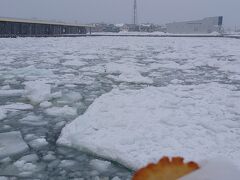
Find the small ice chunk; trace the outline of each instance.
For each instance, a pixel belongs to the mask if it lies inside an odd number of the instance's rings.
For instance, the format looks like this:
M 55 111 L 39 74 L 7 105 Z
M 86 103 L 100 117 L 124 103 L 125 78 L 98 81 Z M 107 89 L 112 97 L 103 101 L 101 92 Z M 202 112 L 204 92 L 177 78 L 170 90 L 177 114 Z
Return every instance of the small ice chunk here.
M 11 126 L 7 125 L 3 125 L 3 129 L 6 130 L 12 129 L 11 128 Z
M 20 159 L 18 159 L 26 162 L 30 162 L 33 163 L 39 160 L 38 156 L 35 154 L 30 154 L 25 156 L 24 156 Z
M 183 83 L 183 81 L 178 79 L 175 79 L 171 80 L 171 83 L 174 84 L 178 84 Z
M 34 104 L 38 104 L 44 101 L 49 100 L 51 93 L 51 85 L 50 85 L 43 81 L 37 80 L 35 81 L 29 81 L 24 83 L 27 95 L 27 98 Z
M 23 90 L 0 90 L 0 97 L 9 97 L 20 96 L 24 95 L 25 91 Z
M 101 180 L 99 176 L 96 176 L 92 179 L 95 180 Z M 93 171 L 92 173 L 91 171 L 91 175 L 94 175 Z
M 1 109 L 1 106 L 0 108 L 0 120 L 5 119 L 7 116 L 7 111 L 5 109 Z
M 21 133 L 18 131 L 12 131 L 14 132 L 0 133 L 0 158 L 8 157 L 9 156 L 19 154 L 25 152 L 29 149 L 27 145 L 22 138 Z
M 62 160 L 60 164 L 59 163 L 59 167 L 63 167 L 61 168 L 67 167 L 71 167 L 75 165 L 77 163 L 75 161 L 71 160 Z
M 102 172 L 108 171 L 106 170 L 110 167 L 111 163 L 112 162 L 106 161 L 101 160 L 95 159 L 90 161 L 90 165 L 96 170 L 101 173 Z
M 32 148 L 37 149 L 42 149 L 40 148 L 44 147 L 48 145 L 48 143 L 45 138 L 38 138 L 40 139 L 31 140 L 33 141 L 29 142 L 29 144 Z
M 76 88 L 78 86 L 74 84 L 65 84 L 64 86 L 68 88 Z
M 47 114 L 51 116 L 57 116 L 55 117 L 60 116 L 64 117 L 71 116 L 76 116 L 77 114 L 77 110 L 74 108 L 70 107 L 66 105 L 67 106 L 61 107 L 53 107 L 45 110 L 46 114 Z
M 40 103 L 40 107 L 45 108 L 51 107 L 52 105 L 52 103 L 48 101 L 43 101 L 45 102 Z
M 10 90 L 11 89 L 10 85 L 5 85 L 4 87 L 3 85 L 1 89 L 4 90 Z
M 112 180 L 121 180 L 118 176 L 114 176 L 116 177 L 112 178 Z
M 82 99 L 82 95 L 78 92 L 71 92 L 66 95 L 67 99 L 71 101 L 72 102 L 76 102 Z
M 8 180 L 10 179 L 4 176 L 0 176 L 0 180 Z
M 20 110 L 32 110 L 33 108 L 33 106 L 29 104 L 21 103 L 13 103 L 15 104 L 11 104 L 2 106 L 2 108 L 3 108 L 9 111 Z
M 44 156 L 43 155 L 43 160 L 47 161 L 51 161 L 56 159 L 56 156 L 52 154 L 48 154 Z
M 41 116 L 37 116 L 33 114 L 31 114 L 27 116 L 19 120 L 19 121 L 21 124 L 25 124 L 35 126 L 43 126 L 48 124 L 48 122 L 44 120 L 43 120 Z
M 86 62 L 82 61 L 80 60 L 82 59 L 77 59 L 75 60 L 69 60 L 63 63 L 63 65 L 68 66 L 82 66 L 86 65 Z
M 37 137 L 37 136 L 33 134 L 27 134 L 24 138 L 26 141 L 30 141 L 38 138 Z
M 12 161 L 13 160 L 9 157 L 7 157 L 2 159 L 1 158 L 0 163 L 8 163 Z
M 51 98 L 55 98 L 54 99 L 62 97 L 62 92 L 56 92 L 51 94 Z
M 21 171 L 28 171 L 32 172 L 35 171 L 37 166 L 34 164 L 27 162 L 23 160 L 19 160 L 15 162 L 14 165 L 15 166 Z

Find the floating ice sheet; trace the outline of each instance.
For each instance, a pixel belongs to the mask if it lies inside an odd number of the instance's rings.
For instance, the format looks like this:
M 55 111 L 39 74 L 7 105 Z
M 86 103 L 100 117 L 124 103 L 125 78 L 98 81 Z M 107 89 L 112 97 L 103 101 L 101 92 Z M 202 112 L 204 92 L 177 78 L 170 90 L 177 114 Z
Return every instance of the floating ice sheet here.
M 64 128 L 58 141 L 58 143 L 94 153 L 100 156 L 117 161 L 133 169 L 139 168 L 150 162 L 157 161 L 163 156 L 182 156 L 187 158 L 187 160 L 199 160 L 221 155 L 226 156 L 239 166 L 240 153 L 239 152 L 240 124 L 238 118 L 240 96 L 240 92 L 230 85 L 222 85 L 215 83 L 188 86 L 180 85 L 172 85 L 165 87 L 151 87 L 140 90 L 124 90 L 126 91 L 114 90 L 98 98 L 88 109 L 85 114 L 75 120 Z

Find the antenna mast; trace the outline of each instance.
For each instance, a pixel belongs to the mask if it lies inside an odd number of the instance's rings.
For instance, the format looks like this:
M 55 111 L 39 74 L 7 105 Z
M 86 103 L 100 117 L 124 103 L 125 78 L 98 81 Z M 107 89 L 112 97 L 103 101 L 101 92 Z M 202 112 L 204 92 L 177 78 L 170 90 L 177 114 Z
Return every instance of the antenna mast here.
M 137 23 L 137 0 L 134 0 L 134 11 L 133 24 L 136 25 L 137 25 L 138 21 Z

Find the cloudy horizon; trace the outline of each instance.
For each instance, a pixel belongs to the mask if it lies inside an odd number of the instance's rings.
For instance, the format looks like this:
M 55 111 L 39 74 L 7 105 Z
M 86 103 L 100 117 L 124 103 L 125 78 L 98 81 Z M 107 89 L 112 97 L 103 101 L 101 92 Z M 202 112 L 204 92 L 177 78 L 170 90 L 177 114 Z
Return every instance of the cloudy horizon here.
M 102 22 L 107 23 L 131 23 L 133 18 L 133 0 L 79 0 L 35 0 L 12 0 L 0 0 L 0 17 L 31 18 L 53 20 L 70 21 L 72 22 L 77 21 L 83 23 L 98 23 Z M 240 7 L 240 1 L 234 0 L 214 0 L 210 1 L 206 0 L 197 1 L 187 0 L 182 0 L 181 2 L 174 0 L 138 0 L 138 19 L 139 23 L 149 23 L 164 24 L 169 22 L 201 19 L 205 17 L 216 16 L 224 16 L 224 26 L 234 28 L 235 26 L 240 27 L 240 12 L 237 7 Z

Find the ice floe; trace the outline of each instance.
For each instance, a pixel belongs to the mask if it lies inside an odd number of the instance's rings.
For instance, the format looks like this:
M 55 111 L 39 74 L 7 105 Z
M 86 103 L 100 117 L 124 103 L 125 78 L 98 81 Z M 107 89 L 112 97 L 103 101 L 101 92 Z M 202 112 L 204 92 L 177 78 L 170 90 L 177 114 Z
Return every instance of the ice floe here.
M 213 157 L 221 155 L 226 156 L 239 166 L 240 153 L 239 152 L 240 125 L 237 120 L 240 107 L 239 103 L 240 99 L 240 92 L 236 90 L 234 86 L 228 85 L 222 85 L 215 83 L 188 86 L 180 85 L 170 85 L 166 87 L 151 87 L 140 90 L 129 90 L 121 91 L 116 89 L 98 98 L 88 109 L 85 114 L 75 120 L 64 128 L 60 137 L 58 143 L 89 151 L 96 154 L 119 162 L 130 168 L 135 169 L 145 165 L 149 162 L 156 161 L 164 155 L 173 156 L 179 155 L 185 157 L 190 160 L 199 160 Z
M 49 116 L 54 116 L 58 117 L 58 116 L 62 117 L 75 116 L 77 115 L 77 110 L 74 108 L 70 107 L 66 105 L 67 106 L 61 107 L 53 107 L 45 110 L 46 114 L 51 115 Z
M 0 133 L 0 158 L 4 158 L 10 156 L 22 153 L 27 151 L 29 148 L 22 138 L 22 137 L 21 133 L 17 131 L 12 131 L 14 132 Z

